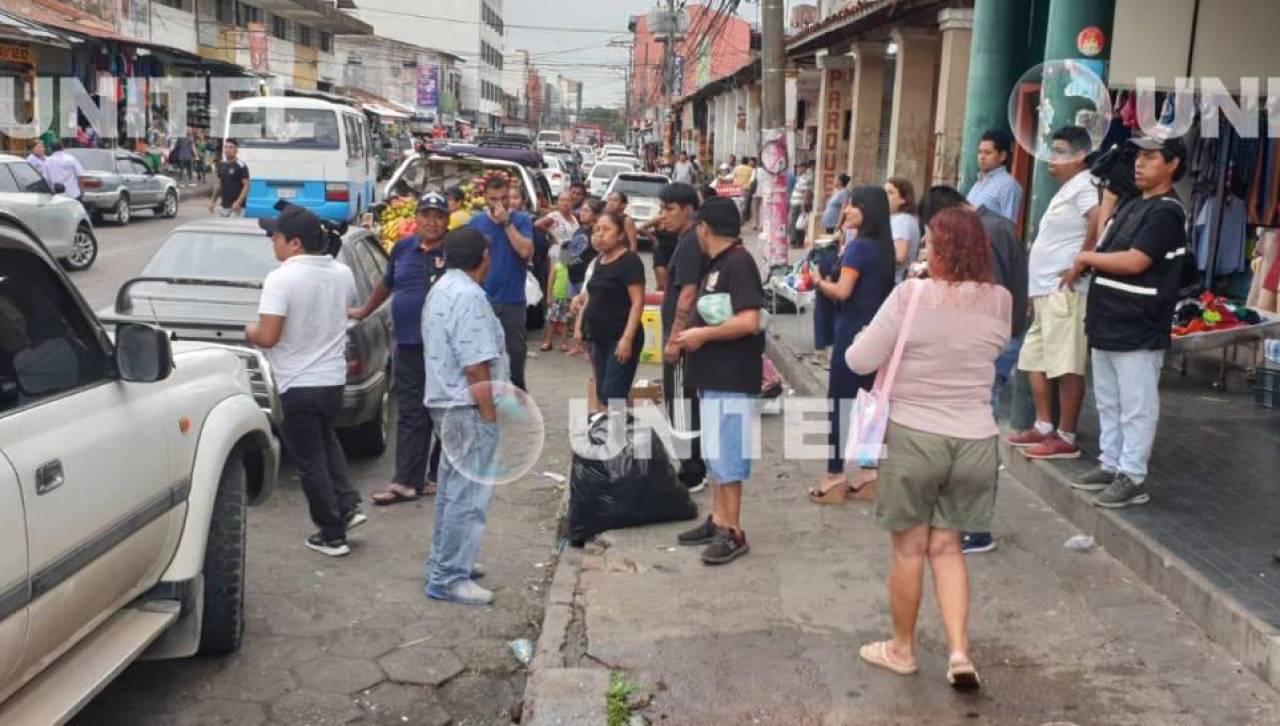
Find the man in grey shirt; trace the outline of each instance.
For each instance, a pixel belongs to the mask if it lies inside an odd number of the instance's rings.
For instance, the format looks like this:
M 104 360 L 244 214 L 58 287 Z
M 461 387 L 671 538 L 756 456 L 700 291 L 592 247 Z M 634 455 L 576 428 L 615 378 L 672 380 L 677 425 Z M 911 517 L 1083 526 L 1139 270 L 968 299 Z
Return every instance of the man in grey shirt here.
M 510 376 L 503 329 L 482 286 L 491 264 L 488 241 L 482 233 L 470 227 L 450 232 L 443 240 L 446 272 L 432 287 L 423 310 L 422 321 L 426 374 L 424 399 L 443 446 L 435 511 L 432 545 L 428 562 L 427 597 L 473 605 L 491 604 L 494 594 L 474 582 L 476 560 L 494 490 L 493 471 L 499 436 L 495 398 L 510 388 Z

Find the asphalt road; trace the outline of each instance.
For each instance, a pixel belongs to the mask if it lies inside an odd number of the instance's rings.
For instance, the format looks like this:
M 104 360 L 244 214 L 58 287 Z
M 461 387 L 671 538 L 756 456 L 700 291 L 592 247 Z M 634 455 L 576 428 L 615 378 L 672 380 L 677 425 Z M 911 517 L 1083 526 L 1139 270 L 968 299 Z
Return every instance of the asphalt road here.
M 136 663 L 109 686 L 72 722 L 78 726 L 295 725 L 349 724 L 510 724 L 523 696 L 527 668 L 514 656 L 510 643 L 520 638 L 536 641 L 554 554 L 557 491 L 554 479 L 535 475 L 501 489 L 495 496 L 481 557 L 487 573 L 483 582 L 498 595 L 494 607 L 470 608 L 426 600 L 422 570 L 430 542 L 433 499 L 386 508 L 365 505 L 371 521 L 351 535 L 352 555 L 332 560 L 305 549 L 302 541 L 313 531 L 298 481 L 287 461 L 272 499 L 250 511 L 246 587 L 246 630 L 241 651 L 231 657 Z M 204 195 L 183 204 L 176 219 L 158 219 L 142 213 L 124 228 L 106 220 L 98 229 L 100 254 L 92 269 L 70 276 L 95 310 L 110 305 L 121 283 L 138 274 L 169 232 L 181 224 L 208 217 Z M 550 401 L 580 392 L 583 375 L 564 378 L 551 360 L 530 361 L 529 380 Z M 349 460 L 354 483 L 365 496 L 383 488 L 392 475 L 393 449 L 380 457 Z M 553 446 L 532 470 L 568 473 L 567 452 Z M 566 413 L 556 406 L 546 408 L 548 440 L 566 439 Z

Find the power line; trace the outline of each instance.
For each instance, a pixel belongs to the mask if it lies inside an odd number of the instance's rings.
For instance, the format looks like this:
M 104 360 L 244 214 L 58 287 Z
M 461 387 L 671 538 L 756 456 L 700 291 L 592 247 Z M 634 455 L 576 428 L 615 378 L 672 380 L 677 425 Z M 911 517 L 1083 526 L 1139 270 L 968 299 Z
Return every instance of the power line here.
M 552 26 L 513 24 L 503 23 L 503 28 L 556 32 L 591 33 L 616 35 L 626 30 L 609 29 L 583 28 Z M 357 13 L 375 13 L 396 16 L 472 25 L 490 25 L 483 21 L 475 21 L 453 18 L 397 11 L 366 8 L 360 8 Z

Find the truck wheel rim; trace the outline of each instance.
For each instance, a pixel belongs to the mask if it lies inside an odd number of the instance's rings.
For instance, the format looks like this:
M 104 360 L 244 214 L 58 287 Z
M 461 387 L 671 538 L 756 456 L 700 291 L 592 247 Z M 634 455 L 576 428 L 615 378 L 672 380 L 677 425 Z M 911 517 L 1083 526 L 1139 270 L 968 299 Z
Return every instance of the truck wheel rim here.
M 84 230 L 78 230 L 75 235 L 72 247 L 72 251 L 69 258 L 73 266 L 78 267 L 82 267 L 90 263 L 94 256 L 94 242 L 92 236 Z

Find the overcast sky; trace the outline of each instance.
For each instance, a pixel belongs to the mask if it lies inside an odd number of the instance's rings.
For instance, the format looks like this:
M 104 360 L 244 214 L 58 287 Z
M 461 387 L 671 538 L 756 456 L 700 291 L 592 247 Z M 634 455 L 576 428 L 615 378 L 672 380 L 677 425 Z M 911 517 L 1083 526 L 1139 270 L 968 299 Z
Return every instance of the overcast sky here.
M 504 20 L 507 25 L 506 51 L 529 50 L 534 63 L 544 75 L 559 73 L 584 83 L 584 106 L 622 106 L 624 101 L 625 82 L 624 69 L 628 60 L 627 48 L 607 48 L 609 41 L 627 41 L 631 38 L 626 29 L 629 16 L 643 14 L 657 5 L 656 0 L 556 0 L 552 2 L 538 2 L 534 0 L 506 0 L 503 8 Z M 739 15 L 754 21 L 759 7 L 758 2 L 743 1 Z M 566 30 L 549 30 L 509 27 L 513 25 L 536 26 L 554 26 Z M 605 32 L 579 32 L 571 29 L 586 29 Z

